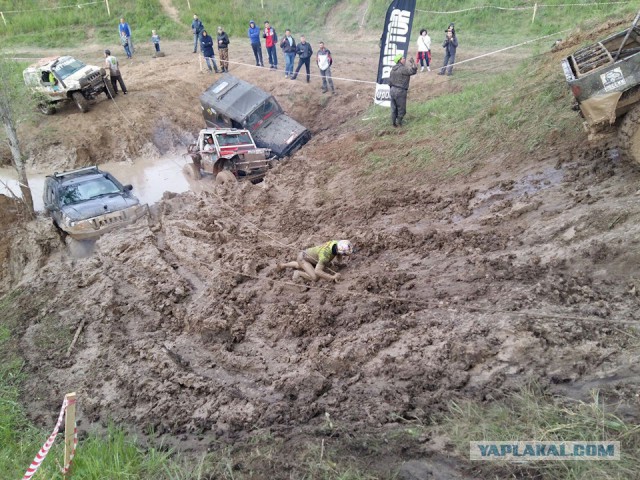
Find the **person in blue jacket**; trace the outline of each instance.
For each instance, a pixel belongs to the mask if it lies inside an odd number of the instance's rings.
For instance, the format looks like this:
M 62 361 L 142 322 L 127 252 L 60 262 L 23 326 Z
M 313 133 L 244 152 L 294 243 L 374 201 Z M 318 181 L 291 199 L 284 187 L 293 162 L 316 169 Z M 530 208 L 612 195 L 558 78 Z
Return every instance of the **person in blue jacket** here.
M 199 18 L 198 15 L 194 14 L 193 19 L 191 26 L 194 37 L 194 48 L 193 53 L 197 53 L 197 47 L 199 42 L 201 38 L 202 33 L 204 30 L 203 24 Z
M 212 37 L 208 35 L 207 31 L 203 29 L 201 37 L 201 50 L 202 54 L 205 59 L 208 68 L 211 73 L 215 70 L 216 73 L 220 73 L 217 64 L 215 60 L 214 48 L 213 46 L 214 42 Z M 213 69 L 211 64 L 211 63 L 213 64 Z
M 261 29 L 256 26 L 255 22 L 252 19 L 249 24 L 248 35 L 255 58 L 256 66 L 264 66 L 263 62 L 263 58 L 260 39 Z
M 119 25 L 119 33 L 120 37 L 126 37 L 126 44 L 127 44 L 131 54 L 135 53 L 133 45 L 131 38 L 131 30 L 129 24 L 121 17 Z M 132 56 L 128 54 L 129 58 Z

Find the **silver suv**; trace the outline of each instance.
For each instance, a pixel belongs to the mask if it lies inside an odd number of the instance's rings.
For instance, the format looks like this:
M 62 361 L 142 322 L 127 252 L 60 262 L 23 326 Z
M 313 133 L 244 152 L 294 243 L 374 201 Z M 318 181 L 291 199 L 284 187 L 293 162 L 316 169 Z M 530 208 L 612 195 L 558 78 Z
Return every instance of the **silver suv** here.
M 82 112 L 87 112 L 89 108 L 89 101 L 94 99 L 103 92 L 109 98 L 113 98 L 115 94 L 111 82 L 107 77 L 105 69 L 96 66 L 86 65 L 82 62 L 70 56 L 63 56 L 43 59 L 23 71 L 23 77 L 26 85 L 39 95 L 39 110 L 46 115 L 55 113 L 55 105 L 62 101 L 72 100 Z
M 140 203 L 139 199 L 131 193 L 132 185 L 124 186 L 109 173 L 100 170 L 95 166 L 51 175 L 46 177 L 43 195 L 45 210 L 53 219 L 54 225 L 73 238 L 79 240 L 94 239 L 107 232 L 134 222 L 148 213 L 148 206 Z

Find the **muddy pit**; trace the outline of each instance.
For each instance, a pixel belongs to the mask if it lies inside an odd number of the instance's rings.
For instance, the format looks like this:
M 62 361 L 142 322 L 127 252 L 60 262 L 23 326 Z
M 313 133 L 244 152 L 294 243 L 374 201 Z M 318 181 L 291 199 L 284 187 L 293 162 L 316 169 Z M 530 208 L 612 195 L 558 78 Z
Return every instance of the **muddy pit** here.
M 132 171 L 116 175 L 153 205 L 150 218 L 100 239 L 91 254 L 81 259 L 70 254 L 47 220 L 39 219 L 13 238 L 1 290 L 19 289 L 25 324 L 20 347 L 27 355 L 29 410 L 38 425 L 50 426 L 64 392 L 77 391 L 82 428 L 93 428 L 113 419 L 183 447 L 203 451 L 223 442 L 241 442 L 264 430 L 281 439 L 316 434 L 329 417 L 355 435 L 399 425 L 403 418 L 425 421 L 458 398 L 494 399 L 532 381 L 582 399 L 594 384 L 603 389 L 603 396 L 638 405 L 638 398 L 626 394 L 638 386 L 637 349 L 626 329 L 638 323 L 640 280 L 636 272 L 640 257 L 638 169 L 613 155 L 610 144 L 592 149 L 571 145 L 525 158 L 505 157 L 443 186 L 424 175 L 403 184 L 388 176 L 364 176 L 358 158 L 336 157 L 330 135 L 318 130 L 312 142 L 290 160 L 274 169 L 260 185 L 241 184 L 234 190 L 187 185 L 172 156 L 148 166 L 136 160 Z M 294 258 L 300 249 L 334 238 L 351 238 L 359 250 L 348 263 L 334 267 L 343 275 L 339 284 L 320 283 L 308 289 L 290 281 L 290 272 L 276 272 L 275 263 Z M 386 469 L 412 458 L 423 458 L 430 444 L 396 452 Z M 340 112 L 322 119 L 328 125 L 346 112 L 365 108 L 367 100 L 353 95 Z M 341 143 L 347 151 L 362 142 L 361 133 L 341 132 Z M 68 359 L 65 352 L 80 324 L 83 330 Z M 325 158 L 329 158 L 342 174 L 327 176 Z M 147 173 L 158 167 L 158 174 L 150 182 Z M 310 102 L 320 108 L 321 98 Z

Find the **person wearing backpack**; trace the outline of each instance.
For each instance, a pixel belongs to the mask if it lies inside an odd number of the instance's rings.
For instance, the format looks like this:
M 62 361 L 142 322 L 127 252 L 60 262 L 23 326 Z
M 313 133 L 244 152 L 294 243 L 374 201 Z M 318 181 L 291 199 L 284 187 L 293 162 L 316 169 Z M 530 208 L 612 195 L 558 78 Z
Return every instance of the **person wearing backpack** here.
M 322 93 L 326 93 L 328 91 L 327 84 L 330 87 L 332 94 L 335 93 L 331 72 L 332 59 L 330 50 L 326 49 L 324 42 L 321 41 L 319 44 L 319 49 L 317 53 L 316 61 L 318 66 L 320 70 L 320 74 L 322 79 Z

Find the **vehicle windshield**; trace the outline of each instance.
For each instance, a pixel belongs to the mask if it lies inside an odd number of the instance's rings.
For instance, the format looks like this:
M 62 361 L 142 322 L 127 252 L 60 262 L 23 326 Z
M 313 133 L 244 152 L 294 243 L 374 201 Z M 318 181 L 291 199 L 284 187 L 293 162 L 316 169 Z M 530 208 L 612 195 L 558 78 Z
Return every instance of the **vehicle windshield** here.
M 56 64 L 53 69 L 58 77 L 63 80 L 78 71 L 85 67 L 84 63 L 76 59 L 72 59 L 67 61 Z
M 246 120 L 247 129 L 248 128 L 252 130 L 257 128 L 266 120 L 271 116 L 276 113 L 280 112 L 280 109 L 277 103 L 271 98 L 261 105 L 248 116 Z
M 60 193 L 60 197 L 62 205 L 68 205 L 86 201 L 99 197 L 107 195 L 121 193 L 120 188 L 107 177 L 97 177 L 86 181 L 63 187 Z
M 250 135 L 246 132 L 236 134 L 220 134 L 216 135 L 220 147 L 232 146 L 243 145 L 254 145 Z

